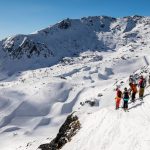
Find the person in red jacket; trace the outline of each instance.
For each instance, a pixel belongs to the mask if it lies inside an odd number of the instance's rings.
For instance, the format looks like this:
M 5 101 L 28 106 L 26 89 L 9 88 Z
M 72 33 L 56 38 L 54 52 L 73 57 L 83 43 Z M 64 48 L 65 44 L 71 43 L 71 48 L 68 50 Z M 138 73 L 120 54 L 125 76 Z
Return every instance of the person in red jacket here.
M 139 84 L 139 97 L 142 101 L 143 100 L 144 90 L 146 86 L 146 80 L 142 77 L 144 76 L 141 76 L 139 82 L 138 86 Z
M 116 110 L 119 109 L 120 104 L 122 96 L 122 93 L 120 89 L 118 87 L 116 90 L 116 95 L 115 99 L 116 103 Z

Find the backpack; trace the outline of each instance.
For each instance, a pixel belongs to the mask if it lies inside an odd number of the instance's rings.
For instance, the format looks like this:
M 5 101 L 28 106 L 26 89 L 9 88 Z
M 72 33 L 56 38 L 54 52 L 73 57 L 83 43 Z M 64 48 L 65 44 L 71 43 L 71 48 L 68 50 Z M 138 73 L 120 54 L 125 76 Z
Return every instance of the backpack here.
M 147 80 L 143 79 L 140 86 L 141 88 L 145 88 L 146 86 L 146 81 Z
M 130 92 L 126 91 L 124 93 L 124 99 L 129 99 L 129 93 Z

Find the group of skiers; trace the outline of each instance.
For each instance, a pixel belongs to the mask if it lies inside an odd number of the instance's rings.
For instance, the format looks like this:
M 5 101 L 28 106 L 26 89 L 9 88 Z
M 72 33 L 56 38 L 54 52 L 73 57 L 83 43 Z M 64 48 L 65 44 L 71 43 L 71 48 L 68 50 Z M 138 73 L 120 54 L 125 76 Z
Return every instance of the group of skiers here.
M 128 90 L 126 86 L 124 89 L 124 91 L 121 91 L 119 87 L 116 88 L 116 95 L 115 99 L 116 103 L 116 109 L 119 109 L 120 105 L 121 99 L 123 99 L 123 108 L 126 112 L 128 109 L 128 102 L 131 96 L 131 102 L 133 102 L 134 104 L 137 92 L 139 92 L 139 99 L 142 100 L 143 100 L 144 92 L 146 85 L 146 79 L 141 75 L 139 79 L 138 84 L 137 82 L 132 75 L 130 75 L 129 80 L 129 84 L 130 88 Z M 150 75 L 149 77 L 149 81 L 148 81 L 150 85 Z M 136 88 L 138 87 L 139 89 Z

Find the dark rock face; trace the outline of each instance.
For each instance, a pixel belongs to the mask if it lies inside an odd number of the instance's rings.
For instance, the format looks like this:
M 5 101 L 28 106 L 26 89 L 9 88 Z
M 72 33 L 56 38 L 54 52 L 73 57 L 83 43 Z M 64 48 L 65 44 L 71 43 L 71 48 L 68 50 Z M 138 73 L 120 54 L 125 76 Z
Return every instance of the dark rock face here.
M 38 147 L 42 150 L 58 150 L 62 148 L 67 142 L 71 141 L 71 139 L 77 132 L 81 127 L 81 125 L 79 121 L 77 116 L 75 116 L 72 114 L 70 115 L 69 115 L 64 123 L 59 130 L 59 133 L 57 135 L 50 143 L 41 145 Z
M 95 106 L 96 103 L 97 102 L 88 100 L 84 102 L 80 102 L 80 105 L 83 106 L 86 104 L 89 104 L 91 107 Z
M 61 29 L 68 29 L 71 25 L 71 21 L 69 19 L 65 19 L 67 20 L 64 20 L 60 22 L 58 27 Z
M 26 37 L 24 37 L 22 41 L 18 41 L 17 37 L 13 38 L 15 39 L 12 39 L 11 43 L 8 45 L 3 45 L 3 50 L 7 52 L 11 57 L 15 59 L 18 58 L 18 59 L 22 57 L 24 54 L 29 58 L 34 55 L 37 56 L 39 56 L 41 53 L 44 57 L 48 57 L 52 55 L 53 55 L 52 51 L 48 49 L 48 48 L 44 43 L 36 42 L 35 42 L 30 39 Z M 18 45 L 19 43 L 19 47 Z

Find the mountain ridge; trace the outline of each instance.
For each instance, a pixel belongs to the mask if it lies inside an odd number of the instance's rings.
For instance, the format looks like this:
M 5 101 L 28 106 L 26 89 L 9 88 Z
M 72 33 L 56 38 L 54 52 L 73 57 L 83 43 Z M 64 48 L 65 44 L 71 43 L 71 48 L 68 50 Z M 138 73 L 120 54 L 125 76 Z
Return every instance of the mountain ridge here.
M 26 35 L 18 35 L 5 39 L 0 42 L 0 61 L 2 68 L 5 72 L 9 72 L 9 74 L 13 74 L 17 71 L 21 71 L 29 69 L 34 69 L 42 67 L 51 66 L 59 62 L 65 57 L 70 57 L 77 56 L 81 53 L 88 51 L 100 51 L 98 52 L 107 51 L 117 51 L 121 48 L 130 47 L 129 50 L 133 50 L 140 45 L 147 45 L 150 33 L 148 29 L 150 22 L 150 17 L 138 16 L 137 15 L 133 16 L 120 18 L 116 18 L 104 16 L 84 17 L 80 19 L 70 19 L 68 18 L 54 25 L 36 32 L 37 33 Z M 12 66 L 17 64 L 18 69 L 13 70 L 9 71 L 8 66 L 10 63 L 7 62 L 11 62 Z M 21 67 L 21 63 L 25 60 L 24 67 Z M 35 64 L 33 68 L 31 64 Z

